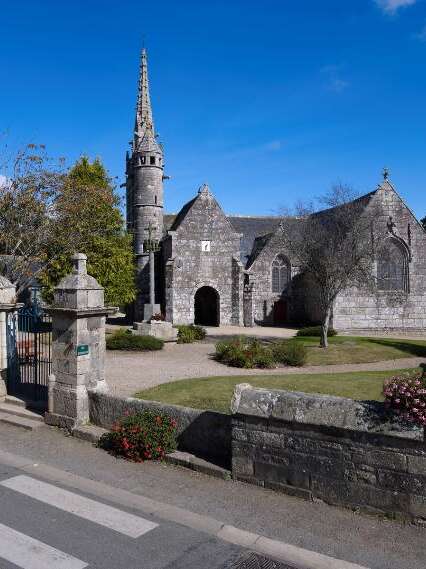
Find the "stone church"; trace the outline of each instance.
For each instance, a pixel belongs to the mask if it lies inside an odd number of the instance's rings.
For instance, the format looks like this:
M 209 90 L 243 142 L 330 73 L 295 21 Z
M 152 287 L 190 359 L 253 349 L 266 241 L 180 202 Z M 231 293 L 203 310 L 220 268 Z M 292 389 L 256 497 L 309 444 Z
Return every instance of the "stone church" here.
M 314 297 L 308 287 L 296 286 L 298 268 L 295 260 L 282 248 L 280 217 L 244 216 L 227 216 L 206 184 L 202 185 L 194 197 L 175 215 L 164 213 L 163 183 L 167 178 L 164 173 L 164 152 L 155 130 L 150 99 L 146 51 L 142 50 L 135 124 L 131 150 L 126 157 L 127 227 L 134 237 L 134 249 L 137 261 L 138 296 L 134 306 L 133 320 L 142 321 L 146 315 L 144 309 L 151 302 L 157 305 L 167 321 L 177 324 L 227 325 L 244 326 L 271 325 L 280 326 L 319 322 L 320 317 Z M 388 227 L 387 256 L 376 263 L 378 290 L 375 294 L 350 289 L 338 298 L 333 309 L 332 324 L 338 330 L 384 329 L 400 329 L 417 330 L 426 329 L 426 233 L 385 175 L 377 189 L 366 196 L 366 208 L 380 204 L 384 219 L 377 221 Z

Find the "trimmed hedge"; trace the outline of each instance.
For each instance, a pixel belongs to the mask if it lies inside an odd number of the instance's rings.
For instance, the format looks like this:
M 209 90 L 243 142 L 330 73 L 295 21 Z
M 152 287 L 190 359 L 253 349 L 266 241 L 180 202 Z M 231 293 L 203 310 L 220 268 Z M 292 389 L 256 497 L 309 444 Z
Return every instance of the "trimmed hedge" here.
M 125 331 L 121 330 L 116 332 L 111 336 L 106 338 L 106 348 L 109 350 L 142 351 L 149 351 L 160 350 L 163 348 L 164 344 L 163 340 L 151 336 L 135 335 L 129 330 Z
M 306 327 L 299 329 L 296 335 L 296 336 L 301 337 L 321 337 L 322 333 L 322 329 L 321 326 L 308 326 L 310 327 Z M 328 337 L 332 337 L 338 335 L 337 331 L 333 328 L 329 326 L 328 333 Z
M 196 325 L 192 324 L 190 325 L 182 325 L 178 326 L 178 336 L 177 343 L 191 343 L 202 340 L 206 337 L 206 331 L 203 327 Z

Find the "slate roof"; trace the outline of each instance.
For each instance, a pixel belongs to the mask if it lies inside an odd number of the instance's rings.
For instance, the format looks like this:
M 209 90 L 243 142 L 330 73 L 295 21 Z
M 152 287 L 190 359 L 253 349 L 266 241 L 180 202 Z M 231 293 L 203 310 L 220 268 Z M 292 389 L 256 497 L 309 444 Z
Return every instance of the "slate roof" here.
M 252 253 L 256 238 L 274 233 L 279 225 L 281 218 L 272 216 L 268 217 L 242 216 L 227 216 L 230 222 L 236 232 L 242 234 L 241 243 L 241 261 L 244 266 L 246 266 L 248 260 Z

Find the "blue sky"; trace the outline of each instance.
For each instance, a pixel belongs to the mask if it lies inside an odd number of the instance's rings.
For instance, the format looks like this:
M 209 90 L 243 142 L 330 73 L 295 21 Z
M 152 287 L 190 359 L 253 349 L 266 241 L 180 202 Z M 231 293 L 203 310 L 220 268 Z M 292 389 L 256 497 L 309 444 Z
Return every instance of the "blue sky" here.
M 166 210 L 175 212 L 207 181 L 228 213 L 267 215 L 294 201 L 320 195 L 338 181 L 350 184 L 358 191 L 369 192 L 378 184 L 383 166 L 389 166 L 393 183 L 419 217 L 426 215 L 425 153 L 426 143 L 426 0 L 250 0 L 170 1 L 94 0 L 63 2 L 22 0 L 18 3 L 2 2 L 0 48 L 0 131 L 7 131 L 10 143 L 43 142 L 52 155 L 65 155 L 70 163 L 82 153 L 101 157 L 118 183 L 124 182 L 124 156 L 132 133 L 140 46 L 144 35 L 148 52 L 155 125 L 165 146 L 166 170 L 171 177 L 165 188 Z

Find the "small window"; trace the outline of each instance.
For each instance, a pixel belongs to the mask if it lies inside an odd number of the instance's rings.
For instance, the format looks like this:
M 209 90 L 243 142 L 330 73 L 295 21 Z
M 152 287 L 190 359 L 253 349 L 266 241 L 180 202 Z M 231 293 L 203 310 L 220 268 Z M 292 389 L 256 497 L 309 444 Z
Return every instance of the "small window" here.
M 272 292 L 274 293 L 281 294 L 286 288 L 291 278 L 291 267 L 289 262 L 283 255 L 278 255 L 274 260 L 272 264 Z
M 146 158 L 147 157 L 143 156 L 141 158 L 141 163 L 144 164 L 146 163 Z
M 150 163 L 151 165 L 155 165 L 156 159 L 155 161 L 155 156 L 151 156 L 150 159 Z
M 155 196 L 155 205 L 157 205 L 157 196 Z
M 209 241 L 202 241 L 201 244 L 201 250 L 204 252 L 209 252 L 210 250 L 211 242 Z

